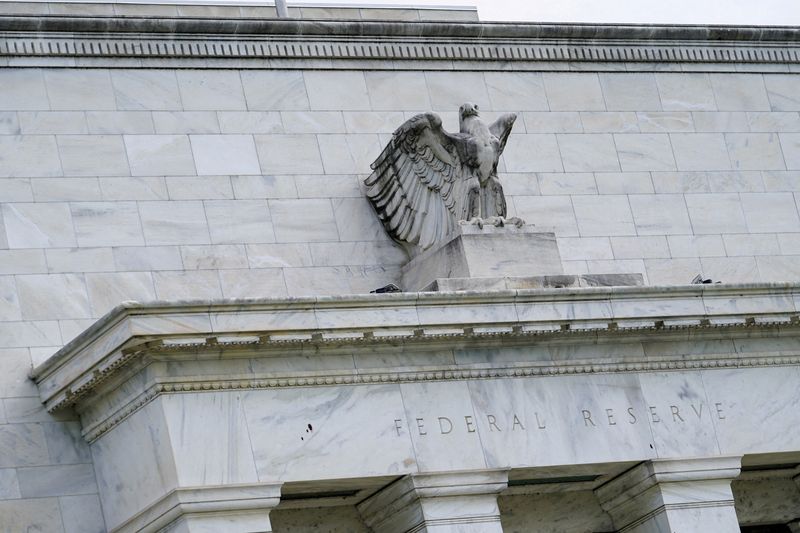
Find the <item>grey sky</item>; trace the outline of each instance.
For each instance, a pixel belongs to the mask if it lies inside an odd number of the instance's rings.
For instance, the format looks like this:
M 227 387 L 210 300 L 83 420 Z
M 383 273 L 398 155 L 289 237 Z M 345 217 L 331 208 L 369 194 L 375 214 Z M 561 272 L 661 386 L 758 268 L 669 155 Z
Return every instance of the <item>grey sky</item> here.
M 359 4 L 477 5 L 480 18 L 485 21 L 496 20 L 512 20 L 550 22 L 604 22 L 647 23 L 712 24 L 763 25 L 800 25 L 800 0 L 405 0 L 359 0 Z M 341 0 L 303 0 L 303 3 L 348 3 Z M 299 1 L 288 0 L 290 5 Z

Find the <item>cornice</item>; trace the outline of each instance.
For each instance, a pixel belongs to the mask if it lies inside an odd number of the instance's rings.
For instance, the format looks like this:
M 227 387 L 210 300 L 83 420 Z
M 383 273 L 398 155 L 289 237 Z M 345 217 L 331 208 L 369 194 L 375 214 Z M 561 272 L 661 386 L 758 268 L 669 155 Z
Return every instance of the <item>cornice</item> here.
M 117 308 L 32 372 L 48 411 L 75 405 L 90 406 L 93 397 L 104 394 L 141 368 L 158 361 L 191 361 L 193 366 L 217 360 L 222 353 L 228 361 L 308 354 L 318 358 L 339 353 L 376 353 L 380 351 L 429 351 L 488 346 L 539 346 L 563 344 L 609 344 L 642 341 L 698 340 L 800 335 L 800 286 L 793 284 L 762 284 L 754 285 L 662 287 L 635 287 L 502 291 L 479 293 L 411 293 L 333 297 L 139 304 L 131 301 Z M 237 373 L 238 366 L 214 375 L 188 370 L 179 376 L 151 374 L 147 383 L 111 411 L 85 420 L 85 437 L 93 440 L 160 394 L 220 390 L 531 377 L 562 375 L 799 365 L 800 353 L 767 350 L 763 353 L 732 353 L 690 356 L 680 353 L 658 357 L 605 356 L 592 359 L 550 359 L 524 363 L 466 364 L 436 364 L 398 368 L 321 371 L 312 366 L 303 371 Z
M 313 376 L 288 374 L 281 377 L 249 376 L 232 379 L 225 377 L 202 377 L 186 376 L 174 378 L 159 378 L 149 385 L 146 390 L 133 397 L 120 408 L 95 421 L 86 419 L 82 434 L 88 442 L 92 442 L 162 394 L 174 394 L 232 390 L 256 390 L 286 388 L 431 382 L 580 375 L 602 374 L 662 372 L 743 368 L 756 368 L 800 365 L 799 355 L 744 357 L 740 356 L 692 358 L 685 357 L 657 360 L 640 359 L 610 362 L 547 362 L 535 364 L 464 369 L 454 365 L 447 367 L 433 367 L 415 371 L 385 371 L 341 373 L 331 373 Z M 78 401 L 85 391 L 80 391 L 73 400 Z M 91 385 L 95 387 L 102 382 L 102 378 Z
M 336 21 L 279 19 L 239 19 L 55 16 L 0 16 L 0 57 L 10 65 L 80 66 L 84 65 L 142 67 L 157 65 L 194 68 L 235 66 L 241 68 L 358 68 L 354 61 L 368 62 L 371 69 L 413 68 L 418 69 L 585 69 L 587 63 L 603 69 L 615 64 L 635 65 L 643 69 L 669 63 L 679 65 L 714 65 L 718 67 L 794 65 L 800 63 L 800 28 L 776 27 L 537 24 L 446 22 Z
M 451 310 L 466 308 L 548 303 L 565 305 L 658 300 L 664 307 L 664 315 L 618 316 L 608 320 L 598 319 L 598 323 L 620 321 L 631 326 L 682 325 L 689 316 L 675 313 L 668 305 L 690 300 L 721 302 L 730 301 L 730 311 L 741 308 L 736 300 L 752 301 L 757 298 L 777 298 L 780 305 L 768 308 L 773 313 L 797 314 L 800 302 L 800 283 L 746 283 L 740 284 L 599 287 L 443 292 L 428 292 L 237 299 L 224 299 L 140 302 L 126 301 L 115 307 L 45 361 L 32 370 L 31 377 L 41 380 L 79 356 L 99 340 L 110 335 L 135 319 L 164 318 L 159 334 L 187 338 L 203 336 L 247 335 L 247 331 L 213 325 L 208 321 L 209 329 L 186 330 L 192 325 L 183 323 L 178 319 L 190 317 L 220 317 L 259 313 L 275 315 L 301 313 L 305 318 L 264 331 L 274 341 L 282 340 L 284 334 L 296 338 L 299 332 L 318 329 L 322 339 L 335 339 L 344 328 L 326 327 L 320 323 L 318 314 L 326 312 L 353 313 L 366 310 L 371 313 L 358 316 L 366 321 L 353 331 L 359 332 L 351 337 L 361 337 L 367 329 L 380 330 L 376 340 L 393 337 L 386 328 L 396 327 L 417 329 L 426 326 L 425 335 L 431 335 L 431 325 L 419 320 L 418 309 L 436 309 L 444 306 Z M 373 311 L 408 309 L 418 314 L 402 324 L 393 324 L 374 317 Z M 571 322 L 580 326 L 569 328 L 572 332 L 587 328 L 580 325 L 592 317 L 576 314 L 569 321 L 554 320 L 558 330 L 562 322 Z M 703 304 L 704 313 L 694 319 L 695 324 L 716 314 Z M 121 348 L 124 342 L 108 346 L 108 350 Z M 516 319 L 511 327 L 522 325 Z M 468 325 L 463 322 L 453 321 L 455 325 Z M 539 326 L 547 324 L 543 316 Z M 125 335 L 131 332 L 124 327 Z

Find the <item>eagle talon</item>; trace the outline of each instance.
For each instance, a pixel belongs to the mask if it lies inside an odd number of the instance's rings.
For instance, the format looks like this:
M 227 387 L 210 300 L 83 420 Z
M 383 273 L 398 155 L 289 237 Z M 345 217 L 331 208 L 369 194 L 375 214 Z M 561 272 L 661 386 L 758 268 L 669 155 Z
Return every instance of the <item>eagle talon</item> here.
M 469 220 L 468 224 L 473 225 L 475 225 L 479 227 L 479 229 L 483 229 L 483 226 L 485 222 L 485 220 L 481 218 L 477 217 L 473 217 L 473 218 Z
M 479 229 L 483 229 L 484 225 L 489 225 L 497 227 L 504 227 L 507 225 L 512 225 L 518 228 L 522 227 L 527 224 L 523 219 L 516 217 L 505 218 L 500 216 L 492 216 L 487 218 L 474 217 L 469 220 L 463 220 L 458 223 L 462 225 L 474 225 L 479 227 Z
M 518 217 L 512 217 L 505 219 L 505 223 L 512 224 L 518 228 L 522 228 L 526 223 L 524 220 Z
M 485 218 L 485 222 L 490 224 L 496 227 L 503 227 L 505 224 L 505 220 L 503 217 L 499 216 L 493 216 L 486 219 Z

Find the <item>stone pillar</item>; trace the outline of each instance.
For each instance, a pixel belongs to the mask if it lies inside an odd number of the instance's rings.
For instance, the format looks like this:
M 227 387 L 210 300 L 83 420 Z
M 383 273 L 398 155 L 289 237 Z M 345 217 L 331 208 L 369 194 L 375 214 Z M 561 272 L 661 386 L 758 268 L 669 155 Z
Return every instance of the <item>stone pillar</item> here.
M 597 496 L 602 506 L 611 516 L 618 531 L 626 533 L 697 533 L 713 531 L 717 533 L 740 533 L 730 482 L 740 474 L 740 457 L 716 457 L 701 459 L 673 460 L 654 460 L 640 464 L 595 490 Z
M 118 529 L 122 533 L 137 531 L 142 532 L 158 532 L 167 530 L 171 533 L 270 533 L 272 529 L 269 516 L 270 512 L 280 501 L 280 484 L 273 485 L 229 486 L 186 488 L 179 488 L 146 510 L 141 516 Z
M 367 525 L 377 533 L 502 533 L 497 497 L 499 493 L 507 487 L 507 471 L 480 471 L 436 474 L 417 474 L 407 476 L 395 482 L 359 505 L 359 510 Z
M 787 524 L 787 526 L 792 533 L 800 533 L 800 517 L 799 517 Z M 800 488 L 800 475 L 798 475 L 793 478 L 794 483 Z

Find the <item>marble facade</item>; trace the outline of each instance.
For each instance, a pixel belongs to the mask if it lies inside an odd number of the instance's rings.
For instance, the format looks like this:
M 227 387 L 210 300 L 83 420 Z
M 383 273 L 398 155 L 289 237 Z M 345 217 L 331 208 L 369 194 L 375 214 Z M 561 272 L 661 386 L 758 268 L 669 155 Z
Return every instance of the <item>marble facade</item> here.
M 293 20 L 273 20 L 271 6 L 7 2 L 0 4 L 0 532 L 102 533 L 135 531 L 252 533 L 485 532 L 735 531 L 753 526 L 786 532 L 800 529 L 800 414 L 796 408 L 800 370 L 800 62 L 796 29 L 480 24 L 473 10 L 306 8 L 292 10 Z M 363 180 L 394 129 L 417 112 L 436 111 L 449 131 L 457 130 L 456 108 L 467 100 L 479 104 L 487 122 L 509 111 L 519 115 L 498 167 L 510 212 L 532 225 L 524 228 L 468 228 L 444 249 L 413 260 L 386 235 L 364 195 Z M 391 282 L 407 290 L 398 294 L 367 294 Z M 722 284 L 687 285 L 698 273 Z
M 106 522 L 111 531 L 154 531 L 186 522 L 187 531 L 206 531 L 191 523 L 222 516 L 231 521 L 224 531 L 251 531 L 253 519 L 265 520 L 255 531 L 269 531 L 267 517 L 287 502 L 337 506 L 350 499 L 364 524 L 376 531 L 503 531 L 502 497 L 513 488 L 588 489 L 602 510 L 594 525 L 608 519 L 620 531 L 703 530 L 715 523 L 721 532 L 739 530 L 732 485 L 744 468 L 783 472 L 796 453 L 798 415 L 795 405 L 798 364 L 796 326 L 800 289 L 795 285 L 703 285 L 671 289 L 644 287 L 573 288 L 230 301 L 201 305 L 190 303 L 125 304 L 33 371 L 47 409 L 55 413 L 74 405 L 91 450 Z M 791 479 L 800 472 L 796 464 L 788 468 Z

